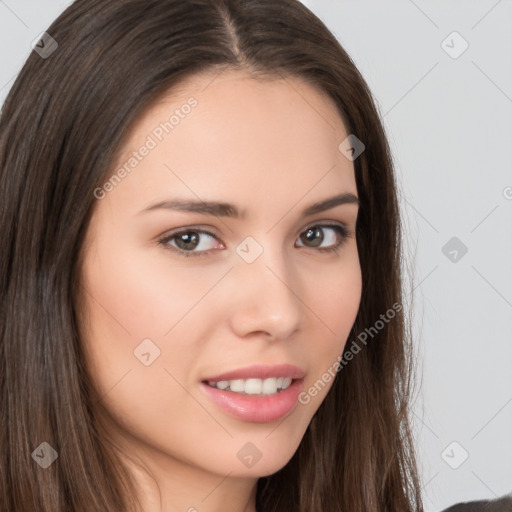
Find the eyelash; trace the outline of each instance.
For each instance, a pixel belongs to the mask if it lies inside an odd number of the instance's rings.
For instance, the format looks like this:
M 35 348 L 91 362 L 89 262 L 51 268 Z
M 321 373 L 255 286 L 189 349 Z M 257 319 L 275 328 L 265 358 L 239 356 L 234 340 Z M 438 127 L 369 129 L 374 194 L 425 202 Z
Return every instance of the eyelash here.
M 158 240 L 158 244 L 163 246 L 164 249 L 169 250 L 180 255 L 187 257 L 203 257 L 208 256 L 211 250 L 205 251 L 185 251 L 176 247 L 169 245 L 170 241 L 182 234 L 192 232 L 199 234 L 205 234 L 213 238 L 218 240 L 215 235 L 207 231 L 191 227 L 174 233 L 170 235 L 166 235 Z M 341 238 L 336 244 L 328 248 L 316 248 L 317 252 L 328 253 L 338 253 L 339 251 L 351 234 L 347 227 L 341 224 L 313 224 L 305 229 L 301 234 L 312 228 L 330 228 L 335 230 Z M 310 249 L 315 249 L 314 247 L 310 247 Z

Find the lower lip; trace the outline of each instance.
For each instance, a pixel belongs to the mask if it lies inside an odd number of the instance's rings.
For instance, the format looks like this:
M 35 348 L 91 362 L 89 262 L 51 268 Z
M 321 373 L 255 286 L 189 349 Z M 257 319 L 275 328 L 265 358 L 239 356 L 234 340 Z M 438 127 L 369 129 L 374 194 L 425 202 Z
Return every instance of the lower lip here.
M 201 382 L 201 387 L 210 399 L 225 412 L 237 418 L 248 422 L 261 423 L 265 423 L 275 421 L 284 417 L 290 413 L 296 404 L 303 386 L 304 379 L 293 380 L 287 389 L 272 395 L 250 395 L 221 390 L 213 387 Z

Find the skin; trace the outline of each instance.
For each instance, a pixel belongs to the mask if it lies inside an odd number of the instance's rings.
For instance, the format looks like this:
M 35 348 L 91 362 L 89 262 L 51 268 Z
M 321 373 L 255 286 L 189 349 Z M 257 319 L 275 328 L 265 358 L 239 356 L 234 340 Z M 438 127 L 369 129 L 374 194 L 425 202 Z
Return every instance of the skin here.
M 99 415 L 112 443 L 117 447 L 140 487 L 145 512 L 197 511 L 202 512 L 254 512 L 257 478 L 275 473 L 287 463 L 297 449 L 312 418 L 332 385 L 332 379 L 307 405 L 298 404 L 286 418 L 270 423 L 253 423 L 234 418 L 216 407 L 199 388 L 203 378 L 252 364 L 292 363 L 306 371 L 304 390 L 313 385 L 342 352 L 360 304 L 362 281 L 355 235 L 358 204 L 344 204 L 302 219 L 302 210 L 313 203 L 347 191 L 357 196 L 353 165 L 337 148 L 348 134 L 332 100 L 311 85 L 297 78 L 256 81 L 243 71 L 224 71 L 221 75 L 203 74 L 188 80 L 146 111 L 131 131 L 119 159 L 119 165 L 145 142 L 155 128 L 193 95 L 199 104 L 112 190 L 97 202 L 85 241 L 82 272 L 84 327 L 83 343 L 87 367 L 95 389 L 101 396 Z M 151 204 L 176 197 L 225 201 L 247 210 L 246 220 L 162 209 L 139 213 Z M 350 232 L 337 253 L 323 253 L 303 235 L 309 226 L 328 222 L 345 224 Z M 205 257 L 184 257 L 157 242 L 165 234 L 191 227 L 212 232 L 217 239 L 200 233 L 200 244 L 192 251 L 209 251 Z M 262 254 L 250 265 L 236 253 L 237 246 L 250 235 L 264 248 Z M 160 355 L 147 367 L 134 356 L 134 350 L 147 337 L 160 349 Z M 237 452 L 250 441 L 263 455 L 250 469 L 239 461 Z M 330 247 L 343 238 L 331 228 L 324 227 L 322 247 Z M 167 246 L 179 247 L 177 238 Z

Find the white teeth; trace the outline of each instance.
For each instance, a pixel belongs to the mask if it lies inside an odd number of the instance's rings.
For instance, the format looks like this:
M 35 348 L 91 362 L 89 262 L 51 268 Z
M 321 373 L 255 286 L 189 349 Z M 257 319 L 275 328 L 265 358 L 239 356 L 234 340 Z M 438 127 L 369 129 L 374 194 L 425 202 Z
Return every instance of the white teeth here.
M 253 378 L 251 379 L 247 379 L 245 382 L 244 390 L 246 394 L 260 394 L 262 393 L 263 385 L 263 381 L 260 379 Z M 273 392 L 275 393 L 278 389 L 276 387 Z
M 273 378 L 269 378 L 262 381 L 261 390 L 263 394 L 267 395 L 276 393 L 279 386 L 278 387 L 277 379 Z M 260 380 L 258 379 L 254 379 L 258 381 Z
M 289 377 L 285 377 L 287 378 L 283 378 L 282 384 L 282 388 L 285 389 L 286 389 L 290 386 L 293 379 Z
M 231 391 L 238 392 L 243 392 L 244 390 L 244 381 L 240 379 L 235 380 L 229 381 L 229 387 Z
M 260 379 L 256 378 L 242 379 L 237 379 L 229 381 L 222 381 L 216 382 L 212 381 L 208 381 L 209 385 L 222 390 L 226 390 L 239 393 L 252 394 L 250 395 L 259 394 L 268 395 L 275 394 L 279 391 L 286 389 L 291 385 L 292 378 L 288 377 L 280 377 L 278 378 L 272 378 Z

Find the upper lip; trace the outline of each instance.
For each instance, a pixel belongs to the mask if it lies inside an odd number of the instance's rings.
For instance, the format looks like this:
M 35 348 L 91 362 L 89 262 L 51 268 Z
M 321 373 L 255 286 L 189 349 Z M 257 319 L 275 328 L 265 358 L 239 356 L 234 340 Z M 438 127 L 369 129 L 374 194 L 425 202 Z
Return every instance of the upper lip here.
M 204 381 L 212 381 L 216 382 L 233 380 L 238 379 L 259 378 L 259 379 L 283 377 L 290 377 L 293 379 L 302 379 L 306 373 L 302 369 L 294 365 L 289 364 L 265 365 L 258 364 L 237 369 L 221 374 L 205 378 Z

